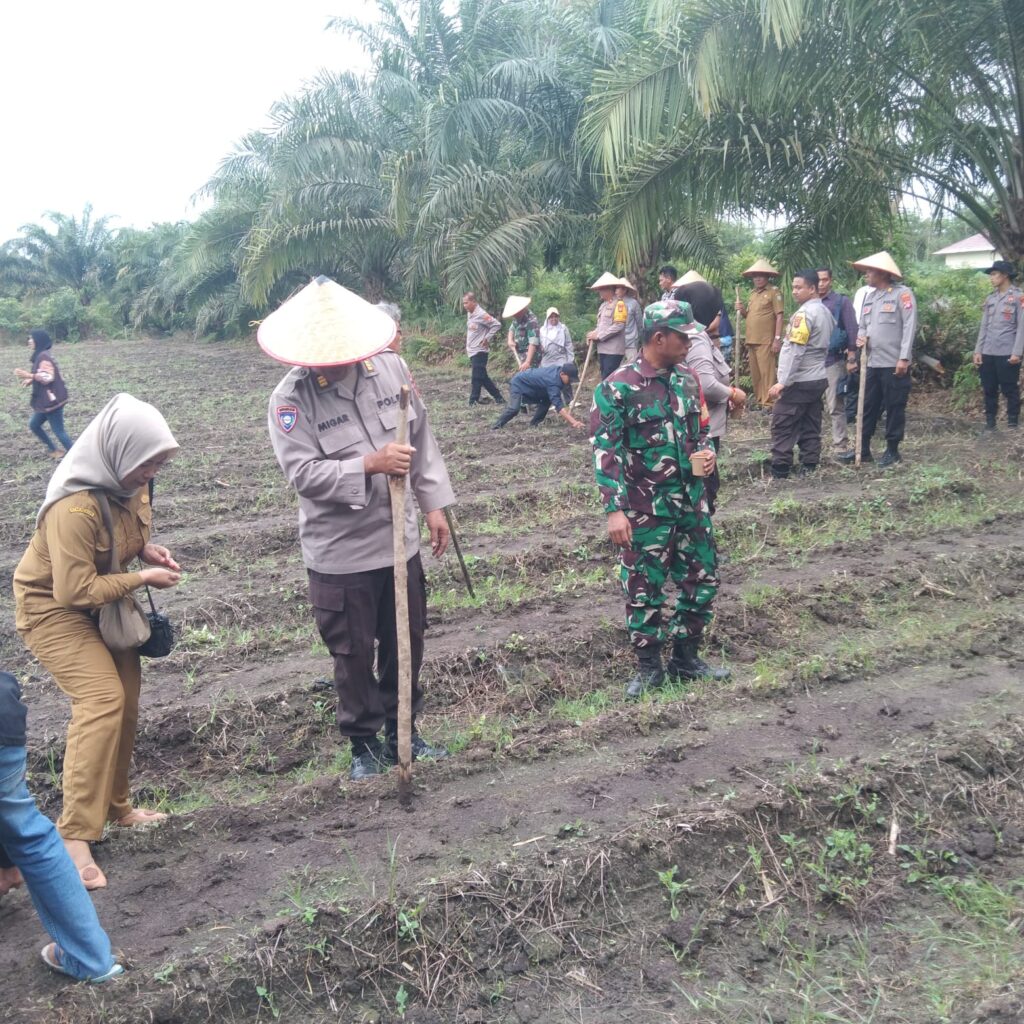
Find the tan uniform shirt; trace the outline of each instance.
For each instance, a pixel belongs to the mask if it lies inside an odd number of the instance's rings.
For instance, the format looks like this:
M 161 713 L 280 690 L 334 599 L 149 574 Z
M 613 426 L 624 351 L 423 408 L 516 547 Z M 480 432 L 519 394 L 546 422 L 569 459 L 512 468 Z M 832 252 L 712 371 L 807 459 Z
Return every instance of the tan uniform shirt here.
M 142 585 L 141 572 L 106 574 L 110 549 L 110 539 L 104 527 L 98 502 L 91 491 L 81 491 L 63 498 L 48 509 L 15 571 L 13 582 L 16 607 L 16 628 L 21 631 L 33 628 L 46 614 L 55 610 L 93 611 L 130 593 Z M 152 516 L 148 493 L 143 488 L 128 500 L 109 495 L 118 564 L 122 567 L 139 553 L 149 540 Z
M 783 313 L 784 307 L 782 294 L 776 286 L 769 285 L 761 291 L 753 290 L 748 299 L 747 303 L 745 344 L 755 346 L 772 344 L 776 336 L 776 316 Z
M 625 355 L 625 336 L 628 311 L 623 300 L 613 299 L 601 303 L 598 311 L 596 327 L 597 337 L 597 353 L 603 355 Z
M 864 297 L 858 331 L 868 337 L 868 368 L 894 368 L 899 360 L 910 360 L 917 323 L 915 300 L 910 288 L 894 282 L 888 288 L 875 288 Z
M 393 566 L 391 506 L 386 474 L 366 475 L 363 456 L 396 440 L 400 387 L 412 384 L 408 369 L 398 353 L 387 351 L 348 368 L 347 376 L 334 385 L 307 368 L 293 368 L 271 395 L 268 418 L 271 441 L 283 474 L 299 495 L 299 534 L 305 566 L 327 574 L 348 574 Z M 416 448 L 409 476 L 410 489 L 424 514 L 454 503 L 454 495 L 442 456 L 428 424 L 425 406 L 413 387 L 409 407 L 409 444 Z M 409 558 L 419 551 L 419 528 L 412 496 L 406 496 L 406 545 Z
M 1024 295 L 1018 287 L 1012 285 L 1003 293 L 994 290 L 986 299 L 983 305 L 982 317 L 975 349 L 975 354 L 1024 357 Z

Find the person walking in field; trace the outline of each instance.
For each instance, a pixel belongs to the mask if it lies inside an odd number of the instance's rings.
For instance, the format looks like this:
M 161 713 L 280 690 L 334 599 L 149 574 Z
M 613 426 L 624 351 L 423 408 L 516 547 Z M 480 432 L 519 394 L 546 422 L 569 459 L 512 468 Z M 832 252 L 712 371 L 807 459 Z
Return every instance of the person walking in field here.
M 0 672 L 0 897 L 26 884 L 33 904 L 51 940 L 40 952 L 47 967 L 71 978 L 95 984 L 108 982 L 125 972 L 112 953 L 109 939 L 99 922 L 95 908 L 55 827 L 38 809 L 26 785 L 26 710 L 16 678 L 8 672 Z
M 626 602 L 626 625 L 639 670 L 627 685 L 626 696 L 635 699 L 666 682 L 661 650 L 668 641 L 672 646 L 667 675 L 682 680 L 729 678 L 729 670 L 712 668 L 698 654 L 718 587 L 716 550 L 704 476 L 715 469 L 716 455 L 708 436 L 709 421 L 699 382 L 685 365 L 691 337 L 702 330 L 687 304 L 670 300 L 651 304 L 644 311 L 644 343 L 640 359 L 612 373 L 596 390 L 590 419 L 596 479 L 607 520 L 608 538 L 620 549 L 619 574 Z M 675 607 L 666 626 L 661 619 L 669 579 L 678 589 Z
M 415 499 L 406 503 L 405 531 L 412 672 L 412 713 L 418 716 L 425 702 L 419 680 L 426 623 L 426 582 L 419 551 L 420 535 L 416 506 L 424 513 L 433 555 L 441 558 L 451 538 L 443 509 L 455 500 L 447 470 L 428 421 L 427 411 L 400 356 L 388 348 L 397 327 L 391 319 L 357 295 L 321 275 L 264 319 L 257 333 L 259 345 L 271 357 L 292 367 L 269 398 L 268 427 L 275 458 L 299 499 L 299 537 L 309 582 L 309 597 L 318 630 L 333 659 L 339 733 L 351 744 L 350 779 L 360 780 L 386 771 L 397 762 L 398 708 L 398 637 L 395 610 L 394 546 L 388 476 L 407 477 Z M 401 387 L 410 386 L 407 445 L 396 442 Z M 442 758 L 448 753 L 419 736 L 414 720 L 412 748 L 414 758 Z
M 606 272 L 591 286 L 591 290 L 597 291 L 601 300 L 598 311 L 596 328 L 585 335 L 589 343 L 596 343 L 600 370 L 601 380 L 605 379 L 622 363 L 625 353 L 625 336 L 628 311 L 624 302 L 616 297 L 616 289 L 620 286 L 619 279 Z
M 979 370 L 984 396 L 986 422 L 984 432 L 989 435 L 996 430 L 999 394 L 1001 390 L 1006 404 L 1007 427 L 1018 429 L 1020 412 L 1020 374 L 1022 357 L 1024 353 L 1024 293 L 1012 283 L 1017 276 L 1013 263 L 998 260 L 981 272 L 988 273 L 994 290 L 983 303 L 981 322 L 972 361 Z
M 500 322 L 478 304 L 474 293 L 468 292 L 463 296 L 462 304 L 467 316 L 466 339 L 466 351 L 471 363 L 471 389 L 469 399 L 469 406 L 479 404 L 481 400 L 481 390 L 485 390 L 496 403 L 504 403 L 504 399 L 499 389 L 490 377 L 487 370 L 490 343 L 500 329 Z
M 130 395 L 118 394 L 93 419 L 51 477 L 30 543 L 14 572 L 15 626 L 23 641 L 72 702 L 63 767 L 63 809 L 57 827 L 87 889 L 105 888 L 106 876 L 94 862 L 90 844 L 100 840 L 107 822 L 126 827 L 144 826 L 165 819 L 167 815 L 133 806 L 128 777 L 136 733 L 141 682 L 140 654 L 136 648 L 116 649 L 108 645 L 97 620 L 100 610 L 145 586 L 166 589 L 180 582 L 180 568 L 166 548 L 150 541 L 153 514 L 147 485 L 178 450 L 178 445 L 160 411 Z M 146 566 L 137 571 L 124 571 L 136 556 Z
M 515 359 L 519 371 L 528 369 L 536 365 L 538 361 L 540 327 L 537 318 L 530 308 L 531 297 L 513 295 L 508 297 L 502 315 L 504 319 L 512 318 L 507 337 L 507 344 Z
M 755 398 L 759 405 L 766 406 L 771 402 L 769 392 L 776 379 L 776 357 L 781 347 L 784 305 L 781 291 L 769 279 L 778 276 L 778 271 L 763 259 L 759 259 L 741 275 L 751 280 L 753 288 L 746 303 L 740 301 L 735 304 L 736 311 L 746 322 L 744 345 L 748 355 Z
M 68 392 L 52 352 L 52 339 L 45 330 L 34 330 L 29 333 L 28 344 L 32 352 L 31 370 L 15 369 L 15 374 L 21 381 L 23 386 L 31 389 L 30 403 L 33 413 L 29 421 L 29 428 L 45 445 L 52 459 L 59 461 L 74 444 L 64 427 L 64 408 L 68 400 Z M 49 437 L 44 428 L 47 422 L 62 448 L 58 448 Z
M 864 272 L 868 286 L 872 289 L 865 297 L 858 326 L 857 349 L 868 346 L 861 462 L 874 461 L 869 447 L 879 419 L 884 409 L 886 420 L 886 449 L 878 463 L 880 467 L 888 467 L 901 461 L 899 446 L 905 434 L 906 408 L 911 388 L 910 365 L 917 322 L 916 302 L 912 290 L 900 283 L 903 275 L 889 253 L 882 251 L 853 263 L 853 267 Z M 840 462 L 853 463 L 857 452 L 850 451 L 837 456 Z M 855 356 L 848 361 L 848 369 L 853 370 L 857 364 Z
M 771 474 L 776 480 L 788 477 L 792 466 L 794 445 L 800 446 L 801 476 L 816 472 L 820 461 L 822 421 L 822 397 L 827 387 L 826 358 L 835 321 L 819 297 L 818 270 L 803 270 L 793 276 L 792 293 L 799 307 L 790 319 L 779 361 L 778 380 L 770 390 L 770 398 L 774 400 L 771 422 L 772 449 L 771 456 Z

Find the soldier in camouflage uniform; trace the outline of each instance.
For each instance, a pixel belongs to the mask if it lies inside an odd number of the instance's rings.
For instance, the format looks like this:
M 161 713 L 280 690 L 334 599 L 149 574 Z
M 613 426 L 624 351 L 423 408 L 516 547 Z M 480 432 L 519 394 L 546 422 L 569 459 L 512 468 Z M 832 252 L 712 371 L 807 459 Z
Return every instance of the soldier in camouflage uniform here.
M 716 549 L 704 480 L 693 475 L 689 455 L 705 451 L 707 472 L 714 471 L 715 452 L 708 438 L 708 414 L 697 378 L 682 363 L 689 349 L 688 335 L 704 329 L 694 321 L 689 303 L 669 300 L 650 304 L 644 311 L 644 344 L 639 359 L 613 372 L 596 390 L 590 420 L 597 481 L 608 520 L 609 538 L 620 547 L 620 577 L 626 599 L 627 628 L 640 668 L 627 687 L 627 697 L 637 698 L 648 688 L 661 686 L 665 680 L 661 650 L 667 638 L 673 642 L 667 674 L 680 679 L 729 678 L 729 671 L 708 666 L 697 654 L 703 632 L 712 617 L 711 605 L 718 588 Z M 666 584 L 670 578 L 678 588 L 677 603 L 666 628 L 661 624 Z

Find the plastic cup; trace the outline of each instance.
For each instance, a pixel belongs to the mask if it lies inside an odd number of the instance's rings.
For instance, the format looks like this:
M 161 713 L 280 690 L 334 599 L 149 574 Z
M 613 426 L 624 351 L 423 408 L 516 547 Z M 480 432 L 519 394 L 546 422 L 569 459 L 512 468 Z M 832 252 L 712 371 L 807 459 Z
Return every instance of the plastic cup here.
M 691 470 L 694 477 L 705 477 L 707 474 L 707 466 L 706 462 L 707 456 L 707 452 L 703 451 L 698 451 L 690 455 Z

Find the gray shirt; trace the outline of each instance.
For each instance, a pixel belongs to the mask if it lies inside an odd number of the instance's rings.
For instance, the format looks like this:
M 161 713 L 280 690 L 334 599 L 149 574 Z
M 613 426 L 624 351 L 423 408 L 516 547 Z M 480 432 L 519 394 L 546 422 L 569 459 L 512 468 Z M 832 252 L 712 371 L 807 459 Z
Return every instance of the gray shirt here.
M 690 336 L 690 346 L 685 363 L 699 379 L 710 418 L 709 437 L 723 437 L 726 432 L 728 405 L 732 392 L 730 384 L 731 370 L 720 348 L 716 346 L 707 333 L 703 331 Z
M 868 368 L 894 368 L 899 360 L 911 360 L 917 320 L 915 299 L 910 289 L 898 283 L 893 283 L 885 288 L 875 288 L 864 297 L 859 324 L 859 334 L 868 337 Z
M 396 440 L 400 387 L 413 384 L 406 365 L 397 353 L 386 351 L 347 368 L 346 377 L 333 384 L 309 368 L 292 368 L 270 397 L 268 419 L 271 442 L 284 475 L 299 496 L 299 534 L 305 566 L 324 573 L 346 574 L 393 566 L 392 518 L 386 474 L 366 475 L 363 456 Z M 425 406 L 413 385 L 409 408 L 409 444 L 416 448 L 407 480 L 421 510 L 426 513 L 449 505 L 455 500 L 444 461 L 428 423 Z M 409 558 L 419 550 L 419 527 L 412 497 L 406 496 L 406 545 Z
M 777 380 L 783 385 L 822 380 L 826 379 L 825 363 L 829 342 L 834 326 L 834 318 L 819 298 L 813 297 L 800 306 L 790 319 L 779 357 Z
M 627 296 L 624 300 L 627 310 L 627 319 L 625 329 L 624 344 L 628 358 L 634 358 L 640 346 L 643 323 L 643 308 L 637 299 Z
M 556 365 L 560 366 L 568 362 L 574 361 L 574 350 L 570 333 L 566 325 L 560 322 L 556 325 L 551 324 L 546 321 L 540 328 L 539 337 L 541 352 L 540 367 Z
M 596 349 L 599 355 L 625 355 L 625 330 L 628 313 L 622 300 L 612 299 L 601 303 L 598 311 L 596 327 L 597 341 Z
M 466 342 L 466 354 L 471 357 L 476 354 L 489 351 L 489 342 L 499 330 L 501 325 L 499 320 L 493 317 L 477 303 L 472 313 L 467 313 Z
M 975 352 L 982 355 L 1011 356 L 1024 357 L 1024 295 L 1019 288 L 1011 285 L 1005 292 L 992 291 L 983 304 L 981 322 Z

